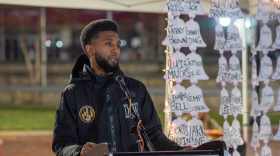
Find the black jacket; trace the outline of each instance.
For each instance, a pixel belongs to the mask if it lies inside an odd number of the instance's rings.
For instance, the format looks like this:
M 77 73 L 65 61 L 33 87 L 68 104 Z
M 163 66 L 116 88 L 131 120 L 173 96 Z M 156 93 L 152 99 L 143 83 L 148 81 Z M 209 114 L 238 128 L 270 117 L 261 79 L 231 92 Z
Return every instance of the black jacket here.
M 138 136 L 134 135 L 130 135 L 130 127 L 136 125 L 136 122 L 129 118 L 128 104 L 122 100 L 124 96 L 119 86 L 119 84 L 107 75 L 102 77 L 95 76 L 94 72 L 89 68 L 89 61 L 86 55 L 82 55 L 78 59 L 73 69 L 70 80 L 70 85 L 65 88 L 61 95 L 61 99 L 56 112 L 52 148 L 56 155 L 63 156 L 78 156 L 85 142 L 101 143 L 105 142 L 110 143 L 114 151 L 119 152 L 125 152 L 138 151 L 136 141 Z M 141 120 L 152 143 L 157 151 L 176 150 L 182 149 L 179 145 L 167 138 L 162 132 L 162 128 L 160 120 L 155 109 L 151 98 L 144 85 L 140 82 L 132 78 L 124 77 L 127 86 L 131 93 L 133 109 L 138 113 Z

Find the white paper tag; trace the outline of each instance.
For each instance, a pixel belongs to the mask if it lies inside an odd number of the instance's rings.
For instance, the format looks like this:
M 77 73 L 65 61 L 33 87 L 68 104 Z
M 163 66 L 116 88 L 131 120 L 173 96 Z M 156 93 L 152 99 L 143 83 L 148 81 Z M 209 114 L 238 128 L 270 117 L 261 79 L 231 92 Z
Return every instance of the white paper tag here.
M 273 49 L 280 49 L 280 26 L 277 26 L 276 29 L 276 37 L 274 42 L 272 46 Z
M 259 82 L 264 81 L 265 84 L 268 84 L 270 80 L 270 78 L 269 78 L 273 71 L 272 60 L 270 59 L 271 58 L 265 55 L 266 56 L 262 57 L 261 61 L 260 72 L 258 78 L 258 80 Z
M 271 80 L 280 80 L 280 56 L 278 56 L 277 61 L 276 69 L 274 73 L 271 78 L 273 79 Z
M 238 85 L 238 82 L 243 82 L 243 77 L 241 72 L 240 67 L 239 59 L 234 55 L 230 57 L 229 62 L 229 68 L 227 78 L 227 82 L 229 83 L 233 83 L 234 85 Z
M 227 78 L 228 68 L 227 60 L 222 54 L 221 57 L 219 59 L 219 68 L 218 75 L 216 79 L 216 81 L 217 83 L 221 83 L 223 87 L 226 86 L 227 79 L 225 78 Z
M 263 113 L 267 113 L 269 109 L 272 105 L 274 102 L 274 95 L 273 90 L 270 86 L 266 85 L 262 90 L 262 97 L 259 108 L 260 111 L 263 111 Z
M 179 16 L 181 14 L 187 14 L 189 11 L 189 9 L 187 5 L 184 0 L 167 0 L 167 1 L 162 11 L 165 12 L 172 12 L 174 16 Z
M 192 111 L 193 110 L 188 101 L 187 96 L 186 89 L 182 86 L 180 84 L 176 84 L 171 90 L 170 94 L 170 98 L 169 102 L 167 106 L 164 110 L 165 113 L 173 112 L 175 113 L 177 117 L 183 115 L 183 113 L 187 113 Z
M 273 138 L 273 140 L 275 140 L 280 141 L 280 120 L 279 122 L 279 127 L 277 132 Z
M 272 43 L 272 33 L 270 28 L 266 25 L 264 25 L 261 29 L 260 33 L 260 37 L 259 42 L 256 48 L 257 51 L 261 51 L 265 54 L 269 53 L 267 52 L 269 51 L 273 51 L 276 49 L 273 49 L 270 47 Z
M 187 122 L 188 126 L 188 129 L 190 133 L 191 138 L 193 139 L 193 143 L 192 147 L 196 147 L 207 142 L 209 142 L 209 141 L 206 136 L 204 130 L 203 124 L 202 121 L 195 118 L 193 118 Z
M 196 116 L 198 112 L 209 112 L 209 108 L 206 105 L 203 98 L 203 94 L 201 88 L 200 88 L 195 85 L 191 85 L 191 86 L 187 88 L 186 93 L 187 91 L 187 96 L 189 103 L 193 109 L 193 110 L 194 111 L 190 112 L 191 116 L 195 117 Z
M 279 23 L 280 21 L 280 1 L 276 1 L 276 0 L 274 2 L 274 6 L 272 16 L 273 19 L 277 19 Z
M 256 53 L 255 40 L 255 29 L 250 29 L 251 35 L 251 53 L 254 55 L 258 54 Z
M 257 72 L 257 65 L 255 60 L 253 57 L 252 64 L 252 70 L 251 83 L 254 89 L 256 87 L 254 86 L 259 86 L 259 83 L 257 77 L 258 79 Z M 253 56 L 254 58 L 254 55 Z
M 261 156 L 272 156 L 272 154 L 271 150 L 269 146 L 265 145 L 266 146 L 262 147 L 261 152 Z
M 241 110 L 243 110 L 242 105 L 242 99 L 240 90 L 235 86 L 232 90 L 231 92 L 231 96 L 230 111 L 235 118 L 239 115 L 237 114 L 242 114 L 243 111 Z
M 260 21 L 262 21 L 264 23 L 268 23 L 268 20 L 270 20 L 271 10 L 270 4 L 270 0 L 258 0 L 258 8 L 255 18 L 255 20 Z
M 192 77 L 191 73 L 188 69 L 187 63 L 185 58 L 186 58 L 185 54 L 182 53 L 178 51 L 172 54 L 168 63 L 169 67 L 167 70 L 166 74 L 164 75 L 164 79 L 170 79 L 174 80 L 178 83 L 180 83 L 184 80 L 187 80 L 191 78 Z
M 186 121 L 180 118 L 178 118 L 174 120 L 171 125 L 169 134 L 168 138 L 173 141 L 177 143 L 178 145 L 183 146 L 189 146 L 193 144 L 192 138 L 191 138 L 189 134 L 190 134 L 188 130 L 188 126 Z
M 232 114 L 230 112 L 229 96 L 229 95 L 226 89 L 224 87 L 221 91 L 220 95 L 221 97 L 220 109 L 219 114 L 224 116 L 224 119 L 226 119 L 228 115 Z
M 274 111 L 280 111 L 280 86 L 278 89 L 278 98 L 274 108 Z
M 208 16 L 210 19 L 211 17 L 214 18 L 217 23 L 218 23 L 220 18 L 223 17 L 224 17 L 225 13 L 225 11 L 221 2 L 221 0 L 211 0 L 210 10 Z
M 251 143 L 251 147 L 258 148 L 256 147 L 260 147 L 259 138 L 259 132 L 258 125 L 256 121 L 254 121 L 253 126 L 253 131 Z
M 240 156 L 240 153 L 236 150 L 234 150 L 232 156 Z
M 259 155 L 256 150 L 255 152 L 254 150 L 255 156 L 259 156 Z
M 230 18 L 232 24 L 236 19 L 238 19 L 244 18 L 244 16 L 239 6 L 239 4 L 238 0 L 226 0 L 225 3 L 225 16 Z
M 195 53 L 196 52 L 193 52 L 189 53 L 186 57 L 186 62 L 188 69 L 191 73 L 192 76 L 190 80 L 193 83 L 197 83 L 199 79 L 200 80 L 208 80 L 209 78 L 207 74 L 206 75 L 205 71 L 203 67 L 203 64 L 202 59 L 200 55 Z
M 231 143 L 235 149 L 238 145 L 243 145 L 244 143 L 244 142 L 241 136 L 240 129 L 240 124 L 239 122 L 235 117 L 232 123 L 232 129 L 231 136 L 232 134 Z
M 270 120 L 266 115 L 265 113 L 261 118 L 260 125 L 259 139 L 264 141 L 264 143 L 268 143 L 268 140 L 269 136 L 272 132 L 271 128 L 271 124 Z
M 163 42 L 161 43 L 164 45 L 173 45 L 174 49 L 178 50 L 182 47 L 188 47 L 190 43 L 189 44 L 188 39 L 186 35 L 185 22 L 181 19 L 177 17 L 176 18 L 170 21 L 168 29 L 167 36 Z
M 186 34 L 188 38 L 188 42 L 190 43 L 189 48 L 191 51 L 195 51 L 197 48 L 198 47 L 206 47 L 206 45 L 202 38 L 201 34 L 200 33 L 200 29 L 199 24 L 192 19 L 190 19 L 190 20 L 186 22 L 185 28 L 186 30 Z
M 250 114 L 251 118 L 252 116 L 255 121 L 256 117 L 261 115 L 261 113 L 259 109 L 259 101 L 257 91 L 256 93 L 255 89 L 253 89 L 252 94 L 252 104 Z
M 223 134 L 224 132 L 223 136 L 223 140 L 226 144 L 227 147 L 231 147 L 231 135 L 230 126 L 228 122 L 227 121 L 226 119 L 223 124 Z
M 195 18 L 196 15 L 204 15 L 206 14 L 201 5 L 200 6 L 200 1 L 198 0 L 186 0 L 186 2 L 190 10 L 188 13 L 188 14 L 190 18 Z
M 226 41 L 224 32 L 223 28 L 218 21 L 216 28 L 215 26 L 215 43 L 214 48 L 215 50 L 219 50 L 219 53 L 222 55 L 224 53 L 225 45 Z
M 231 50 L 231 51 L 234 55 L 237 51 L 241 51 L 245 50 L 245 48 L 242 44 L 242 41 L 241 41 L 238 28 L 232 23 L 228 26 L 227 31 L 227 37 L 225 49 L 227 50 Z

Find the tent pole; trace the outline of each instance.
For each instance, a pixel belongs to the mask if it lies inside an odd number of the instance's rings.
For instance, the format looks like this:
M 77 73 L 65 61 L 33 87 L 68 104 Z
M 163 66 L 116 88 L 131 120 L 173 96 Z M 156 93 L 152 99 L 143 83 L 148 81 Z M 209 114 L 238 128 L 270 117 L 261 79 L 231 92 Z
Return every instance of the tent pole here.
M 173 84 L 174 83 L 171 83 L 169 79 L 166 79 L 165 82 L 165 108 L 168 104 L 168 102 L 170 90 L 172 88 Z M 167 137 L 168 136 L 169 128 L 171 121 L 171 115 L 172 117 L 171 113 L 165 113 L 164 131 L 164 133 Z M 173 46 L 167 46 L 166 59 L 166 68 L 164 69 L 168 69 L 169 68 L 168 61 L 169 63 L 169 58 L 173 52 Z M 170 21 L 171 18 L 172 20 L 174 17 L 171 12 L 168 12 L 168 25 Z
M 46 8 L 42 7 L 40 10 L 40 18 L 41 34 L 41 60 L 42 58 L 41 63 L 41 83 L 42 87 L 46 87 L 47 85 L 47 55 L 45 43 L 46 37 Z
M 242 84 L 242 88 L 243 110 L 243 139 L 246 144 L 248 141 L 248 127 L 249 123 L 248 114 L 248 105 L 247 101 L 248 93 L 248 87 L 247 89 L 248 83 L 248 53 L 246 41 L 246 32 L 245 23 L 245 19 L 242 19 L 242 39 L 242 43 L 245 47 L 245 49 L 246 50 L 242 51 L 242 68 L 243 78 L 244 80 Z

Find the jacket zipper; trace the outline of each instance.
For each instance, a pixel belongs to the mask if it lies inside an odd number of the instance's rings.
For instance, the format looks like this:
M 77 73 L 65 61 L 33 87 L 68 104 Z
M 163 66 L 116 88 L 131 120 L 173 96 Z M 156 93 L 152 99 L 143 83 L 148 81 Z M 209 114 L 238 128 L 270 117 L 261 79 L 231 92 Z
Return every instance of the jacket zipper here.
M 106 96 L 107 98 L 107 102 L 109 114 L 110 123 L 112 140 L 113 146 L 113 151 L 116 152 L 116 145 L 115 136 L 114 125 L 113 118 L 113 114 L 110 102 L 109 103 L 110 99 L 110 87 L 107 87 L 107 96 Z

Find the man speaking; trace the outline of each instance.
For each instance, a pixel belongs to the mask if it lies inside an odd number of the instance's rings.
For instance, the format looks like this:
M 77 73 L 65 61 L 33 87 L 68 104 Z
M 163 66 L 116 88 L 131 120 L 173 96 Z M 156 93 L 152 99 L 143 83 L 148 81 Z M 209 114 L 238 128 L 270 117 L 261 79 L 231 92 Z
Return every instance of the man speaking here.
M 176 150 L 183 149 L 179 145 L 167 138 L 162 132 L 162 128 L 160 120 L 155 109 L 151 98 L 146 88 L 140 81 L 124 76 L 119 66 L 118 60 L 120 53 L 120 48 L 121 42 L 118 35 L 118 26 L 113 20 L 96 20 L 87 25 L 81 32 L 80 41 L 85 54 L 78 58 L 72 72 L 70 79 L 70 85 L 65 88 L 61 95 L 61 99 L 56 112 L 52 148 L 56 155 L 61 156 L 83 156 L 93 147 L 97 144 L 106 142 L 112 145 L 113 151 L 118 152 L 127 152 L 138 151 L 137 139 L 137 135 L 130 135 L 130 127 L 136 125 L 135 121 L 130 119 L 128 102 L 123 101 L 124 95 L 118 83 L 114 78 L 119 75 L 123 76 L 131 95 L 132 107 L 141 120 L 152 143 L 157 151 Z

